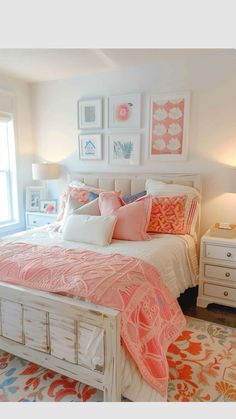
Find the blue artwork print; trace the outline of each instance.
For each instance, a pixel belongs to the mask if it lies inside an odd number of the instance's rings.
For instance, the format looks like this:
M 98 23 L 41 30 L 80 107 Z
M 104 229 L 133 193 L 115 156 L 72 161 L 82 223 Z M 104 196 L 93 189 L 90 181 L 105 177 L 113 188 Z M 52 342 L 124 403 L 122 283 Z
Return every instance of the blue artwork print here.
M 86 140 L 84 146 L 84 154 L 87 156 L 95 156 L 96 154 L 96 147 L 93 141 L 91 140 Z
M 134 148 L 134 144 L 130 141 L 124 142 L 118 141 L 114 141 L 113 146 L 113 158 L 116 159 L 129 159 L 133 156 Z

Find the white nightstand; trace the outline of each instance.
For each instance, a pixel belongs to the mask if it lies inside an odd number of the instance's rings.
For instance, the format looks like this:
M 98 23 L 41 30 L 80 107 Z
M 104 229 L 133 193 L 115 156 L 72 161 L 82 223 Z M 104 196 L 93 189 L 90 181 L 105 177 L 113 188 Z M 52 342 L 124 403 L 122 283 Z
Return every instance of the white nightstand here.
M 25 213 L 26 221 L 26 229 L 31 229 L 37 227 L 43 226 L 44 225 L 51 224 L 55 222 L 57 217 L 57 214 L 50 214 L 39 212 L 27 212 Z
M 201 239 L 200 267 L 199 288 L 197 302 L 197 306 L 206 308 L 209 303 L 215 303 L 229 306 L 236 307 L 236 238 L 228 239 L 208 236 L 208 231 Z

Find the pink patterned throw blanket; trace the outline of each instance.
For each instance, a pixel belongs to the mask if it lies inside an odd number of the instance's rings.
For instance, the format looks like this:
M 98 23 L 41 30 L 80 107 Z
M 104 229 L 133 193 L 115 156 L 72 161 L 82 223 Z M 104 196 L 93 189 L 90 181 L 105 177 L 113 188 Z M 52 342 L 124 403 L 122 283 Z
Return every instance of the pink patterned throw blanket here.
M 69 249 L 58 246 L 49 246 L 33 245 L 19 242 L 9 243 L 3 241 L 0 245 L 0 281 L 54 293 L 62 292 L 70 295 L 80 297 L 90 302 L 119 310 L 121 314 L 121 334 L 122 342 L 131 355 L 144 379 L 164 397 L 166 396 L 168 379 L 168 365 L 166 357 L 167 348 L 179 335 L 185 323 L 185 319 L 176 299 L 172 295 L 164 283 L 156 269 L 149 264 L 136 258 L 119 254 L 106 255 L 86 250 Z

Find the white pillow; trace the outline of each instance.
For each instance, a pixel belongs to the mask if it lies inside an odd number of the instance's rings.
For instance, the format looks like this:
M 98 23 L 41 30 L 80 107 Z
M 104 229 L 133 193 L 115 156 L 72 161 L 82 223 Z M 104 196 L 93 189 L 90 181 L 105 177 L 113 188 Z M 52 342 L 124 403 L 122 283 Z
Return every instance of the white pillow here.
M 75 179 L 76 180 L 72 180 L 69 184 L 70 187 L 74 187 L 78 188 L 79 186 L 79 188 L 81 187 L 85 187 L 89 186 L 85 184 L 85 183 Z
M 172 183 L 170 184 L 164 182 L 151 179 L 147 179 L 145 185 L 145 189 L 147 192 L 147 194 L 151 194 L 153 196 L 172 196 L 187 195 L 186 205 L 185 206 L 185 215 L 184 217 L 187 233 L 191 235 L 196 239 L 196 224 L 198 219 L 199 213 L 200 194 L 198 190 L 190 186 L 181 185 Z
M 182 185 L 171 183 L 166 183 L 164 182 L 151 179 L 147 179 L 145 185 L 145 189 L 147 192 L 147 194 L 150 194 L 154 196 L 165 196 L 186 195 L 192 195 L 200 197 L 200 194 L 198 190 L 190 186 Z
M 117 220 L 117 216 L 95 216 L 75 214 L 76 215 L 70 215 L 67 219 L 63 231 L 63 240 L 73 241 L 98 245 L 103 246 L 109 245 L 111 242 L 114 228 Z
M 66 221 L 69 216 L 75 214 L 95 215 L 97 216 L 101 215 L 98 203 L 98 198 L 88 203 L 83 205 L 78 208 L 78 206 L 77 208 L 78 202 L 73 200 L 70 196 L 68 200 L 69 201 L 67 201 L 64 214 L 59 231 L 59 232 L 63 232 L 65 224 Z

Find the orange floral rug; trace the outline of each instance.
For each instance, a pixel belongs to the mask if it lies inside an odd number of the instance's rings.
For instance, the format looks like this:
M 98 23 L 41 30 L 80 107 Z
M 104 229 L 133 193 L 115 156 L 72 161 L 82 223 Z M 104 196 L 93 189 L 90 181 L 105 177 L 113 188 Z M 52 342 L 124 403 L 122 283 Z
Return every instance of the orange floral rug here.
M 236 401 L 236 329 L 189 317 L 186 317 L 187 324 L 182 333 L 174 343 L 168 348 L 168 360 L 170 371 L 168 398 L 168 402 L 229 402 Z M 102 393 L 93 388 L 24 360 L 4 352 L 0 350 L 0 401 L 43 402 L 71 402 L 102 401 Z
M 236 401 L 236 329 L 186 316 L 187 324 L 181 335 L 177 339 L 168 349 L 168 360 L 170 371 L 168 391 L 168 401 L 173 402 L 179 401 L 182 402 L 229 402 Z

